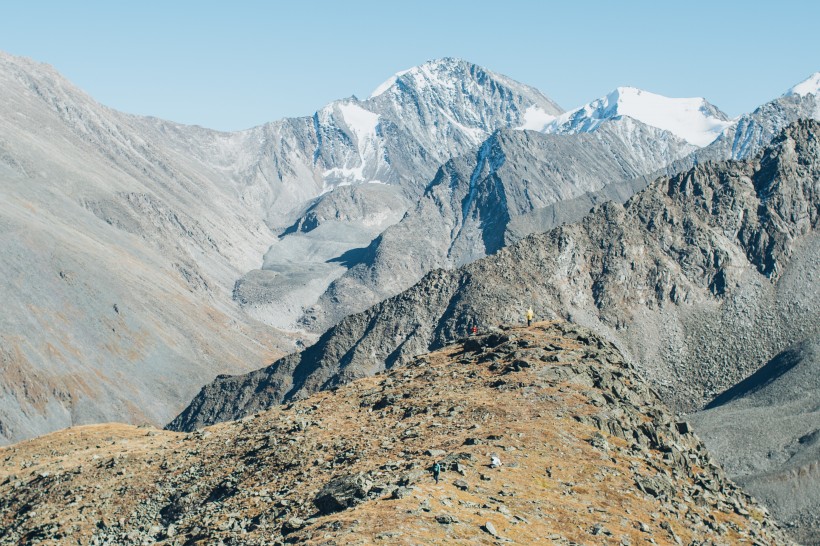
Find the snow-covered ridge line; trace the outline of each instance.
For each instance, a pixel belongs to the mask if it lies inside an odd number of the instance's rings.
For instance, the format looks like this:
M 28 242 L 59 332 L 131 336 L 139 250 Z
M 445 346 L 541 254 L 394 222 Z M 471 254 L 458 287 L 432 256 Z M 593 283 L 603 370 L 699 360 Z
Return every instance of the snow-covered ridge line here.
M 669 132 L 698 147 L 706 146 L 715 140 L 725 128 L 733 123 L 725 114 L 702 98 L 670 98 L 632 87 L 619 87 L 604 97 L 595 100 L 581 107 L 561 115 L 543 130 L 548 133 L 565 134 L 594 131 L 603 121 L 627 116 L 646 124 Z
M 399 78 L 408 74 L 413 77 L 414 84 L 419 88 L 423 88 L 430 81 L 448 88 L 453 85 L 451 81 L 445 81 L 437 78 L 436 72 L 449 65 L 455 65 L 466 62 L 459 59 L 451 58 L 444 58 L 428 61 L 424 63 L 396 73 L 381 84 L 370 94 L 369 99 L 375 98 L 383 94 L 393 87 Z
M 792 87 L 784 93 L 784 96 L 788 96 L 795 95 L 804 96 L 812 94 L 816 95 L 820 93 L 820 71 L 813 74 L 803 81 Z

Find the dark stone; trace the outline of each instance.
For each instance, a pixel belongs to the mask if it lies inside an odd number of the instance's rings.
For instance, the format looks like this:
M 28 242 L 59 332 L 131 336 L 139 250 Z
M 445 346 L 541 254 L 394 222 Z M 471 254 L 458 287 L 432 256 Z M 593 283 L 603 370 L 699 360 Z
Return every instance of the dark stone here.
M 465 352 L 480 352 L 488 348 L 494 348 L 508 341 L 511 338 L 502 334 L 494 333 L 485 336 L 468 338 L 464 341 L 463 346 Z
M 343 476 L 335 478 L 329 482 L 322 488 L 313 501 L 313 503 L 320 513 L 324 515 L 333 513 L 347 509 L 365 500 L 371 487 L 371 485 L 362 474 L 352 476 Z
M 211 492 L 205 502 L 215 502 L 220 501 L 235 495 L 238 491 L 237 484 L 229 478 L 219 483 Z
M 398 398 L 394 395 L 386 395 L 376 402 L 372 407 L 373 410 L 380 410 L 388 407 L 394 405 Z
M 166 526 L 179 520 L 190 510 L 192 503 L 190 497 L 179 492 L 175 492 L 169 499 L 168 504 L 160 510 L 160 515 L 162 523 Z

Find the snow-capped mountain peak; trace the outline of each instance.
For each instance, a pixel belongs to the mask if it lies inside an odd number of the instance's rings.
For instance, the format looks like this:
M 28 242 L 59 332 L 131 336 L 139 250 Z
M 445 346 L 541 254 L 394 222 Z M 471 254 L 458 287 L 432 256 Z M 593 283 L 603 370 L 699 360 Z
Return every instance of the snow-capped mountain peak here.
M 333 102 L 317 112 L 313 120 L 313 130 L 316 135 L 312 166 L 320 169 L 323 192 L 342 185 L 374 181 L 412 185 L 416 192 L 421 183 L 434 174 L 432 167 L 479 145 L 496 130 L 521 126 L 540 129 L 563 110 L 536 89 L 461 59 L 443 57 L 397 73 L 383 83 L 364 102 L 354 98 Z M 389 136 L 399 134 L 406 142 L 398 146 Z
M 670 98 L 632 87 L 619 87 L 607 95 L 558 117 L 545 128 L 545 132 L 562 134 L 594 131 L 604 121 L 625 116 L 638 120 L 647 125 L 667 131 L 698 147 L 706 146 L 714 140 L 731 122 L 725 114 L 702 98 Z
M 372 92 L 369 98 L 373 99 L 391 90 L 400 79 L 412 84 L 414 88 L 422 89 L 426 87 L 436 87 L 451 88 L 455 86 L 453 75 L 466 71 L 475 66 L 468 62 L 457 58 L 443 58 L 426 62 L 422 64 L 396 73 L 381 84 Z
M 816 95 L 820 94 L 820 71 L 813 74 L 805 80 L 790 88 L 784 95 L 787 96 L 796 95 L 803 96 L 811 94 Z
M 491 71 L 462 59 L 449 57 L 429 61 L 417 66 L 398 72 L 377 87 L 370 95 L 370 99 L 385 99 L 384 95 L 401 95 L 409 90 L 421 96 L 430 94 L 439 95 L 441 99 L 453 98 L 457 99 L 466 95 L 482 95 L 495 101 L 509 99 L 511 94 L 520 96 L 527 104 L 523 105 L 522 112 L 530 105 L 536 105 L 548 115 L 556 115 L 563 112 L 561 108 L 535 88 L 518 82 L 506 76 Z

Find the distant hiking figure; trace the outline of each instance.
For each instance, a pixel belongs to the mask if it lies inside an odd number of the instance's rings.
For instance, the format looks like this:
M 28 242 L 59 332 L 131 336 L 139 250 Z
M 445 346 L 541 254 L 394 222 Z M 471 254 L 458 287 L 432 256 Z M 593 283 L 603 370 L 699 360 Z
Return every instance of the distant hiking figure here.
M 534 313 L 532 307 L 531 307 L 527 310 L 526 314 L 527 326 L 530 327 L 534 316 Z
M 473 325 L 470 329 L 470 334 L 474 336 L 475 335 L 477 335 L 477 326 Z
M 437 462 L 433 465 L 432 473 L 433 471 L 433 476 L 435 480 L 435 482 L 437 485 L 439 481 L 439 477 L 441 469 L 441 465 Z

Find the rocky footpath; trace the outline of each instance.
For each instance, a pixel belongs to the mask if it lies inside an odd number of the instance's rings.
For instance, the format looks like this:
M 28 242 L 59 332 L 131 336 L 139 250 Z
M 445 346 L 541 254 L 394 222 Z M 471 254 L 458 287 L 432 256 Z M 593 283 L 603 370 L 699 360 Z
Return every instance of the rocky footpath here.
M 678 421 L 613 345 L 583 328 L 563 322 L 548 322 L 475 336 L 412 360 L 407 365 L 232 422 L 187 434 L 121 425 L 79 426 L 0 450 L 0 544 L 378 544 L 657 544 L 789 544 L 762 506 L 739 490 L 716 465 L 687 423 Z M 444 469 L 437 483 L 429 471 L 435 461 Z

